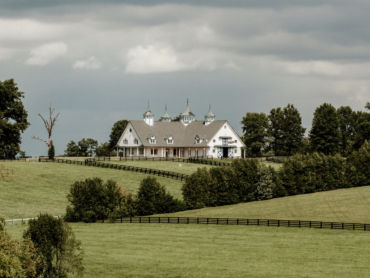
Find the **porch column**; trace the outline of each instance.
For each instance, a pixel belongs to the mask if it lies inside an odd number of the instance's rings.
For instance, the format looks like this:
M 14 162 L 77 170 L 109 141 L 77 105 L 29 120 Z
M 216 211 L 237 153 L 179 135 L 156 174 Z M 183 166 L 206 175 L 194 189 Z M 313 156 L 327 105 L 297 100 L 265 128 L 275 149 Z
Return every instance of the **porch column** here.
M 162 150 L 162 157 L 166 156 L 164 154 L 165 152 L 163 147 Z
M 132 148 L 130 146 L 130 156 L 132 156 Z
M 154 148 L 152 148 L 153 152 L 153 158 L 154 156 Z
M 137 146 L 137 156 L 139 156 L 139 150 L 138 152 L 139 148 Z

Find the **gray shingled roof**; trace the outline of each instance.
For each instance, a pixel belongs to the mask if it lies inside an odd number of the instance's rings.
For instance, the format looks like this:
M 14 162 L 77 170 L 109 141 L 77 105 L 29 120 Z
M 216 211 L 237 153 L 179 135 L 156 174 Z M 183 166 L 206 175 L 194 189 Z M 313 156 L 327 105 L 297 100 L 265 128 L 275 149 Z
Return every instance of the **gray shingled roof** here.
M 149 147 L 149 146 L 158 147 L 170 147 L 165 140 L 170 135 L 172 135 L 174 139 L 174 143 L 170 146 L 177 147 L 205 147 L 209 143 L 205 140 L 210 140 L 223 125 L 227 121 L 223 120 L 218 120 L 206 125 L 204 125 L 203 121 L 196 121 L 192 122 L 186 127 L 180 122 L 162 122 L 158 121 L 154 122 L 153 126 L 150 126 L 143 121 L 130 121 L 133 127 L 140 139 L 144 146 Z M 150 144 L 148 138 L 153 134 L 157 137 L 156 144 Z M 197 134 L 203 141 L 199 144 L 195 144 L 195 138 Z

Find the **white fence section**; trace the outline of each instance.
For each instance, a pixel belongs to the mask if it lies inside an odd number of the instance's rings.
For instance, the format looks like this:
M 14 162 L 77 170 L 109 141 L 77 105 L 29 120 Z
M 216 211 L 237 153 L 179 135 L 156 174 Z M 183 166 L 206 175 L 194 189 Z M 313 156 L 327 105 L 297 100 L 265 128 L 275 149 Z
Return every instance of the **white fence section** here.
M 9 225 L 16 225 L 17 223 L 17 222 L 21 221 L 20 225 L 26 224 L 27 221 L 34 219 L 39 219 L 36 217 L 34 218 L 30 218 L 14 219 L 9 219 L 4 221 L 4 226 Z M 60 214 L 59 216 L 53 216 L 56 218 L 61 218 Z

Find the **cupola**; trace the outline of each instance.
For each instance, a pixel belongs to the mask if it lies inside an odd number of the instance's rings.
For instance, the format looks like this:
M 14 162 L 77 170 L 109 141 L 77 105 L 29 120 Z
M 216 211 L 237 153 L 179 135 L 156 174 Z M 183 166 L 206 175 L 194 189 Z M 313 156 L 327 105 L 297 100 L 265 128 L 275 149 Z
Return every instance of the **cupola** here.
M 215 115 L 212 113 L 211 108 L 211 104 L 210 104 L 208 113 L 205 116 L 205 120 L 204 124 L 207 125 L 214 121 L 215 119 Z
M 147 111 L 143 114 L 143 118 L 144 122 L 150 126 L 153 126 L 154 122 L 154 114 L 150 111 L 149 104 L 149 100 L 148 102 L 148 106 Z
M 165 112 L 163 115 L 162 114 L 161 121 L 166 122 L 171 122 L 171 118 L 168 113 L 167 110 L 167 105 L 165 105 Z
M 180 114 L 180 121 L 186 126 L 192 122 L 193 121 L 195 121 L 195 114 L 194 114 L 190 111 L 189 104 L 188 100 L 187 99 L 187 104 L 186 108 L 184 112 Z

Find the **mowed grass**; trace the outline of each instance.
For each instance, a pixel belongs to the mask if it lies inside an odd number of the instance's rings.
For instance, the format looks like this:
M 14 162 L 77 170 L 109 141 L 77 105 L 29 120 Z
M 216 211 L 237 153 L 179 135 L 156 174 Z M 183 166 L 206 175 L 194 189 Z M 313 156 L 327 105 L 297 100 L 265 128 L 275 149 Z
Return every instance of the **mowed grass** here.
M 61 215 L 65 213 L 65 209 L 68 203 L 66 196 L 69 193 L 70 185 L 77 180 L 83 180 L 90 177 L 99 177 L 104 180 L 111 179 L 116 180 L 120 186 L 134 193 L 136 193 L 140 185 L 141 180 L 150 175 L 121 170 L 75 165 L 71 165 L 60 163 L 18 162 L 0 162 L 5 168 L 14 170 L 14 180 L 0 180 L 0 190 L 1 194 L 0 209 L 0 215 L 8 219 L 19 218 L 34 217 L 41 212 L 47 212 L 54 215 Z M 181 189 L 183 182 L 176 180 L 160 177 L 155 177 L 174 197 L 182 199 Z
M 85 268 L 85 277 L 262 277 L 364 277 L 369 277 L 370 267 L 370 233 L 362 231 L 325 230 L 302 228 L 235 226 L 159 224 L 89 224 L 77 223 L 71 225 L 85 252 L 84 262 Z M 8 226 L 8 231 L 20 240 L 24 226 Z
M 182 162 L 159 161 L 133 160 L 123 160 L 121 161 L 108 161 L 105 163 L 117 164 L 122 165 L 126 165 L 145 168 L 160 170 L 174 172 L 189 175 L 197 171 L 198 168 L 204 168 L 202 167 L 210 168 L 215 166 L 204 165 L 192 163 Z M 103 162 L 104 164 L 104 161 L 100 161 L 98 162 Z
M 370 223 L 370 186 L 345 189 L 293 196 L 262 201 L 258 201 L 233 205 L 214 207 L 168 214 L 165 216 L 208 217 L 231 218 L 268 219 L 305 220 L 335 222 L 366 223 Z

